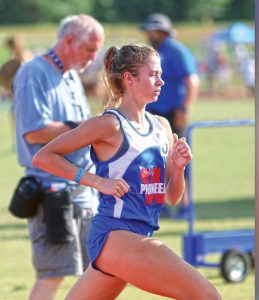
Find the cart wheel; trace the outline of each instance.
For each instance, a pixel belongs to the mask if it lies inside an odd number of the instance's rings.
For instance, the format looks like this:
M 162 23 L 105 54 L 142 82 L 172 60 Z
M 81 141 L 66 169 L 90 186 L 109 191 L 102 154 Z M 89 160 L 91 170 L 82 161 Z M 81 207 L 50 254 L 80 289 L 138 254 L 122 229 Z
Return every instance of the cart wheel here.
M 237 283 L 240 282 L 244 281 L 246 277 L 249 270 L 250 264 L 249 258 L 247 254 L 239 250 L 230 250 L 226 252 L 225 252 L 222 257 L 220 266 L 221 268 L 221 274 L 227 282 Z

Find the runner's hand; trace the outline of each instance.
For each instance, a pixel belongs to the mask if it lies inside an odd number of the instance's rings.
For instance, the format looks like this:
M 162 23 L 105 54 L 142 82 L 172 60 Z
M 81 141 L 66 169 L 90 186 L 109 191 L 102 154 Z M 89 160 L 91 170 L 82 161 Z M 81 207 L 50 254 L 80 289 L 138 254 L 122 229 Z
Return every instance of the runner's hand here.
M 187 143 L 185 138 L 183 137 L 179 139 L 177 135 L 177 134 L 174 133 L 173 136 L 173 144 L 171 158 L 173 165 L 179 168 L 183 168 L 189 163 L 192 158 L 192 154 L 189 146 Z

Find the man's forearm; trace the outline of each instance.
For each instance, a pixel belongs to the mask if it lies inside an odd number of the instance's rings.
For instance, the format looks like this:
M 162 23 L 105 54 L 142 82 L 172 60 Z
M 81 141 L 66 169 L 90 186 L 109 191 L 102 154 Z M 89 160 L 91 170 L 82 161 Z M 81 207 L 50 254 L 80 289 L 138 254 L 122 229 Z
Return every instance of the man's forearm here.
M 61 134 L 70 130 L 72 128 L 63 122 L 53 122 L 51 123 L 50 123 L 46 126 L 45 127 L 38 130 L 29 132 L 25 135 L 25 139 L 31 144 L 46 144 Z

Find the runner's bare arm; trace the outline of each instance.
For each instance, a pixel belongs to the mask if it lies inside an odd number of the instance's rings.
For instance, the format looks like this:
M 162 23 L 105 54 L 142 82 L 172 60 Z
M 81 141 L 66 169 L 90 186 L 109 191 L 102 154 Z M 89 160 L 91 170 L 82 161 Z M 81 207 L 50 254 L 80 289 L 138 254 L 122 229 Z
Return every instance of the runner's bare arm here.
M 64 156 L 70 153 L 92 144 L 97 154 L 101 159 L 105 159 L 105 155 L 111 155 L 116 152 L 120 145 L 123 138 L 118 120 L 114 116 L 108 115 L 104 115 L 89 119 L 82 123 L 80 126 L 61 135 L 46 145 L 37 152 L 33 158 L 32 163 L 36 166 L 50 173 L 70 180 L 74 180 L 78 171 L 78 167 L 74 165 L 64 158 Z M 122 179 L 106 179 L 91 173 L 85 172 L 80 181 L 81 184 L 87 185 L 95 188 L 101 192 L 117 196 L 121 196 L 129 190 L 129 185 Z M 100 149 L 104 142 L 106 145 L 106 152 L 101 152 Z
M 178 139 L 177 135 L 172 133 L 169 123 L 166 119 L 162 117 L 158 117 L 160 121 L 163 125 L 167 134 L 169 142 L 169 151 L 167 156 L 166 167 L 166 190 L 167 200 L 170 204 L 174 205 L 178 204 L 182 197 L 185 189 L 185 185 L 184 174 L 185 167 L 189 162 L 191 160 L 192 156 L 189 146 L 186 142 L 185 138 Z

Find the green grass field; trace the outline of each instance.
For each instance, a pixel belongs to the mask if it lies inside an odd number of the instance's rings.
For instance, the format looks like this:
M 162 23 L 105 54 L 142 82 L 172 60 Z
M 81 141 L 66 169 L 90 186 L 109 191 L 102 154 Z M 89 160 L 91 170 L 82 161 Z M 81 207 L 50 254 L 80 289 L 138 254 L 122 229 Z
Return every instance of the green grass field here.
M 213 230 L 254 228 L 254 128 L 224 128 L 222 129 L 198 129 L 193 136 L 193 172 L 194 196 L 196 213 L 195 230 Z M 17 162 L 13 142 L 13 134 L 9 114 L 9 106 L 0 104 L 0 192 L 0 234 L 1 246 L 0 299 L 7 300 L 26 300 L 34 279 L 34 273 L 30 260 L 31 253 L 27 230 L 26 221 L 15 218 L 9 214 L 7 207 L 14 187 L 23 173 Z M 224 101 L 219 99 L 213 100 L 199 100 L 191 111 L 191 121 L 203 120 L 242 119 L 254 119 L 254 102 L 250 99 L 245 99 Z M 254 270 L 252 270 L 244 283 L 236 284 L 227 284 L 219 274 L 219 269 L 209 269 L 199 268 L 202 273 L 217 286 L 224 300 L 254 300 Z M 166 243 L 180 255 L 182 255 L 181 244 L 182 235 L 187 231 L 187 224 L 184 220 L 179 221 L 167 218 L 163 218 L 160 223 L 162 229 L 155 235 Z M 153 300 L 162 298 L 141 291 L 129 285 L 118 299 L 123 300 Z M 64 281 L 56 299 L 61 300 L 77 278 L 68 276 Z M 213 256 L 212 260 L 218 260 L 219 256 Z M 98 104 L 91 105 L 97 110 Z

